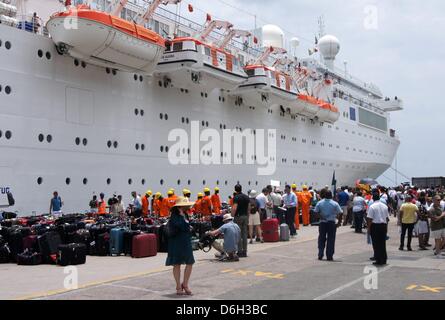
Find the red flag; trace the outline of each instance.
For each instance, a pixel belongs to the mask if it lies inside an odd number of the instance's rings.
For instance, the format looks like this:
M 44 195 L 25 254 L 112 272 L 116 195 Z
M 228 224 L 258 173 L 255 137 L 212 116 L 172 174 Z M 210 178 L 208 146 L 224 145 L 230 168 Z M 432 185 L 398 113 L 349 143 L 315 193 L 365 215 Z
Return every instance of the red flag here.
M 71 6 L 71 0 L 66 0 L 65 2 L 65 6 Z
M 207 14 L 206 19 L 206 21 L 210 22 L 212 19 L 211 15 L 209 14 Z
M 194 10 L 193 6 L 190 4 L 188 4 L 188 8 L 189 12 L 193 12 Z
M 256 36 L 255 38 L 254 36 L 253 41 L 255 44 L 258 44 L 258 40 Z

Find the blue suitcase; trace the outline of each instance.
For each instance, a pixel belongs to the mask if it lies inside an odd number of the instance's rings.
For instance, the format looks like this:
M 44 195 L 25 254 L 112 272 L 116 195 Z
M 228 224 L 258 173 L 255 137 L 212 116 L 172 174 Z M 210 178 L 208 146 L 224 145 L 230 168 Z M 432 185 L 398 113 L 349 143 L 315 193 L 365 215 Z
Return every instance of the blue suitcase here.
M 110 254 L 113 255 L 120 255 L 123 253 L 124 249 L 124 235 L 125 229 L 123 228 L 112 228 L 110 234 Z

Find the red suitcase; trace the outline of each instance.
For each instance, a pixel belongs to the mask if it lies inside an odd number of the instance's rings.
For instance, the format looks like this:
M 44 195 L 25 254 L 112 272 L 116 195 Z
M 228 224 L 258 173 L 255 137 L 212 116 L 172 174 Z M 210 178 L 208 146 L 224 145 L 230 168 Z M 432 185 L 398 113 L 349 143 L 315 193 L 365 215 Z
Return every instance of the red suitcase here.
M 37 240 L 38 236 L 36 235 L 30 235 L 28 236 L 23 238 L 23 249 L 32 249 L 36 250 L 38 247 Z
M 157 256 L 157 238 L 155 234 L 141 234 L 133 237 L 132 244 L 132 258 L 140 258 L 153 256 Z
M 279 220 L 277 219 L 268 219 L 264 220 L 261 227 L 262 229 L 263 234 L 263 238 L 265 242 L 278 242 L 279 240 L 279 230 L 278 232 L 279 224 Z

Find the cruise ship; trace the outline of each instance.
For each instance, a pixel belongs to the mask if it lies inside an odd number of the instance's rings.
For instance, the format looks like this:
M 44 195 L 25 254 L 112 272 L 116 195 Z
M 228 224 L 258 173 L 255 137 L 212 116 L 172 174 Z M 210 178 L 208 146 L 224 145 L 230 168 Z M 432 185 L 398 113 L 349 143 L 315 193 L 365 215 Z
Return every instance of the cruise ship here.
M 224 200 L 231 195 L 235 184 L 240 183 L 244 189 L 260 189 L 269 183 L 307 185 L 317 189 L 331 184 L 334 171 L 338 185 L 353 185 L 358 178 L 377 178 L 390 167 L 400 143 L 395 131 L 390 126 L 390 113 L 404 108 L 401 98 L 388 98 L 374 85 L 360 80 L 335 67 L 335 59 L 340 49 L 340 41 L 332 35 L 321 34 L 312 56 L 295 57 L 286 52 L 299 43 L 296 37 L 287 42 L 279 26 L 267 25 L 255 30 L 240 31 L 228 21 L 213 20 L 211 13 L 200 15 L 191 5 L 179 0 L 115 1 L 0 0 L 0 193 L 13 192 L 16 202 L 9 210 L 29 215 L 48 212 L 52 192 L 57 190 L 64 201 L 63 212 L 84 212 L 93 194 L 121 194 L 128 200 L 133 189 L 143 194 L 148 189 L 164 193 L 172 187 L 179 194 L 183 188 L 190 189 L 194 195 L 205 187 L 219 187 Z M 221 150 L 216 155 L 221 164 L 206 164 L 195 159 L 204 156 L 215 157 L 215 149 L 207 150 L 205 145 L 176 148 L 176 155 L 184 161 L 178 164 L 171 161 L 171 149 L 176 144 L 168 138 L 174 129 L 192 134 L 193 124 L 201 133 L 210 128 L 223 135 L 223 131 L 257 134 L 261 128 L 265 130 L 265 140 L 274 141 L 276 152 L 266 156 L 274 171 L 259 175 L 257 155 L 244 150 Z

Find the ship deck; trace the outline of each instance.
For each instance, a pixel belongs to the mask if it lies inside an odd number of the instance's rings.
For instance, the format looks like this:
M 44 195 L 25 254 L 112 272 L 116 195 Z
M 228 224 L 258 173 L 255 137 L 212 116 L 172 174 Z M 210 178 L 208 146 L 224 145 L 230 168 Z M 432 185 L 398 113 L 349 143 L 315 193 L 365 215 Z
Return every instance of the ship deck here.
M 365 235 L 357 235 L 348 227 L 340 228 L 337 235 L 335 262 L 320 261 L 316 260 L 318 228 L 309 226 L 300 231 L 297 238 L 285 243 L 249 245 L 249 257 L 234 263 L 220 263 L 213 258 L 214 251 L 207 253 L 195 250 L 195 263 L 190 285 L 195 294 L 191 297 L 176 297 L 174 289 L 174 283 L 170 267 L 164 267 L 166 253 L 160 253 L 155 257 L 140 259 L 134 259 L 127 257 L 87 257 L 87 264 L 77 267 L 79 277 L 78 290 L 64 289 L 64 280 L 67 275 L 62 267 L 43 265 L 33 267 L 17 266 L 13 264 L 0 265 L 0 282 L 2 286 L 0 293 L 0 299 L 48 299 L 52 300 L 67 299 L 107 300 L 174 299 L 246 299 L 251 300 L 274 299 L 423 299 L 445 299 L 445 284 L 443 280 L 443 272 L 445 268 L 445 259 L 435 259 L 432 251 L 417 251 L 417 239 L 413 239 L 414 252 L 398 251 L 399 238 L 396 224 L 390 224 L 390 239 L 387 246 L 389 259 L 388 266 L 378 269 L 378 289 L 365 289 L 366 275 L 365 268 L 371 266 L 369 258 L 372 254 L 371 246 L 367 245 Z

